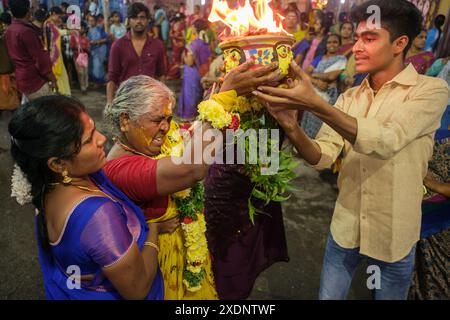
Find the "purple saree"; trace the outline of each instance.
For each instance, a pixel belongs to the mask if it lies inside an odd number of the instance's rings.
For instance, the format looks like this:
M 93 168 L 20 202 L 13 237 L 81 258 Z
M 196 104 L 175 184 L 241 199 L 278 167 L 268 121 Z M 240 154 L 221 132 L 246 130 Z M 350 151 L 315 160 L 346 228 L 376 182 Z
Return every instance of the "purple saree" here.
M 111 265 L 120 259 L 126 252 L 131 242 L 135 241 L 141 251 L 149 231 L 141 210 L 124 194 L 109 181 L 101 170 L 90 176 L 100 189 L 105 193 L 115 198 L 117 202 L 102 196 L 92 196 L 84 198 L 73 210 L 69 216 L 62 234 L 56 243 L 51 244 L 48 250 L 38 238 L 39 261 L 43 275 L 45 290 L 47 299 L 52 300 L 114 300 L 123 299 L 119 293 L 103 273 L 101 268 Z M 158 266 L 157 273 L 146 299 L 151 300 L 162 300 L 164 296 L 164 287 L 162 275 Z M 82 281 L 76 287 L 74 282 L 76 269 L 78 269 L 81 275 L 94 274 L 95 278 L 90 281 Z
M 200 70 L 204 65 L 208 65 L 211 53 L 208 44 L 197 38 L 190 45 L 190 51 L 192 52 L 195 62 L 193 66 L 184 65 L 184 70 L 181 93 L 180 93 L 178 109 L 176 115 L 181 118 L 186 119 L 191 119 L 197 115 L 197 106 L 201 101 L 203 97 L 203 89 L 201 83 L 201 77 Z

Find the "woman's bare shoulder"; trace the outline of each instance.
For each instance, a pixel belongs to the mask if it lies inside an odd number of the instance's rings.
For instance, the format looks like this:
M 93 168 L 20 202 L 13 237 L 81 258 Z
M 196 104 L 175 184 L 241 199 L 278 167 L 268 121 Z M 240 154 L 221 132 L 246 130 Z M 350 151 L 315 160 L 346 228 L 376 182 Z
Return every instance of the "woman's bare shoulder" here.
M 61 233 L 62 233 L 67 220 L 76 207 L 85 200 L 85 199 L 98 194 L 87 191 L 76 189 L 78 188 L 60 186 L 47 196 L 45 202 L 45 214 L 47 225 L 49 240 L 52 242 L 56 242 L 59 238 Z M 98 196 L 102 196 L 99 193 Z

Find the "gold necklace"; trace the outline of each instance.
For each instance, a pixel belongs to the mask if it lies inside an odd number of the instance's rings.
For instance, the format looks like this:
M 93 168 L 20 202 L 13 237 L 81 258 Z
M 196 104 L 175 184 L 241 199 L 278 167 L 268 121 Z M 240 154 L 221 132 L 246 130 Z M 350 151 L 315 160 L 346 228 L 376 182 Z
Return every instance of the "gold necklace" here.
M 58 183 L 51 183 L 49 184 L 54 186 L 57 185 L 72 186 L 85 191 L 94 192 L 102 192 L 102 193 L 104 192 L 99 189 L 92 189 L 88 187 L 81 186 L 70 183 L 71 184 L 64 184 L 60 182 L 56 182 Z
M 64 184 L 60 182 L 56 182 L 58 183 L 50 183 L 50 185 L 59 185 L 68 186 L 72 186 L 84 191 L 93 192 L 97 192 L 101 193 L 110 199 L 115 202 L 117 202 L 118 201 L 103 191 L 99 189 L 94 189 L 87 187 L 77 185 L 73 184 Z
M 140 155 L 145 157 L 153 159 L 154 158 L 150 156 L 140 152 L 128 146 L 122 142 L 120 140 L 118 137 L 113 137 L 113 141 L 117 143 L 123 150 L 128 151 L 134 154 Z

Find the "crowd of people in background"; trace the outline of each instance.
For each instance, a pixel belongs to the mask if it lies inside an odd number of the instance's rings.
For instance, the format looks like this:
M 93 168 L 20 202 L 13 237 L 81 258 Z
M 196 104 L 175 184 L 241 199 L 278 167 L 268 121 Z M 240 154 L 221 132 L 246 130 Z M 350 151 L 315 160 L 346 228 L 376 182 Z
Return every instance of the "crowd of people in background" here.
M 60 6 L 48 8 L 44 5 L 32 9 L 28 16 L 16 17 L 32 24 L 44 53 L 50 57 L 52 73 L 56 80 L 52 90 L 62 94 L 70 95 L 73 88 L 80 89 L 83 95 L 90 89 L 107 88 L 107 103 L 111 102 L 116 88 L 130 76 L 142 74 L 166 81 L 183 79 L 182 92 L 177 115 L 190 121 L 196 114 L 196 106 L 215 80 L 224 75 L 219 62 L 223 60 L 221 50 L 218 46 L 220 34 L 226 27 L 221 23 L 210 23 L 207 19 L 209 8 L 196 5 L 192 14 L 187 14 L 185 4 L 162 6 L 156 5 L 151 9 L 140 3 L 131 4 L 126 15 L 115 10 L 105 19 L 97 1 L 90 1 L 84 8 L 79 26 L 75 29 L 67 24 L 71 12 L 67 12 L 68 3 L 62 2 Z M 355 60 L 353 52 L 355 25 L 350 20 L 347 12 L 340 12 L 336 22 L 334 13 L 316 9 L 309 12 L 299 12 L 297 6 L 291 2 L 286 9 L 280 9 L 277 2 L 271 2 L 274 11 L 284 16 L 283 26 L 286 31 L 294 36 L 296 42 L 293 47 L 295 61 L 310 74 L 318 91 L 331 103 L 335 102 L 338 95 L 352 86 L 360 83 L 365 75 L 355 74 Z M 21 78 L 21 69 L 28 53 L 22 50 L 17 51 L 19 38 L 12 37 L 7 41 L 6 30 L 15 17 L 8 8 L 1 16 L 0 25 L 1 52 L 4 57 L 1 71 L 4 84 L 8 80 L 8 85 L 1 86 L 0 95 L 10 98 L 3 99 L 1 109 L 17 107 L 17 100 L 35 93 L 40 89 L 45 94 L 42 79 L 29 88 L 23 81 L 29 82 L 28 78 Z M 428 30 L 424 29 L 414 42 L 406 57 L 405 63 L 412 63 L 420 74 L 438 75 L 448 60 L 447 56 L 435 56 L 443 32 L 446 16 L 438 15 Z M 313 138 L 321 123 L 305 112 L 303 123 L 309 135 Z M 44 59 L 37 64 L 42 67 L 49 61 L 38 55 L 35 59 Z M 46 74 L 46 70 L 37 70 L 40 75 Z M 16 65 L 16 76 L 10 66 Z M 50 74 L 45 83 L 52 80 Z M 333 74 L 327 77 L 331 69 Z

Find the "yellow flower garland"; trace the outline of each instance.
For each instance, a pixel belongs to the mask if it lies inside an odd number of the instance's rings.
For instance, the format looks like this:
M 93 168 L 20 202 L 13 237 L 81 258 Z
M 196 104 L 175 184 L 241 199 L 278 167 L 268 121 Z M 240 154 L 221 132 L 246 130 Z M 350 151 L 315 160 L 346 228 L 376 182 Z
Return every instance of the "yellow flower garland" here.
M 234 103 L 225 107 L 225 110 L 229 112 L 236 112 L 239 114 L 241 114 L 252 111 L 260 111 L 263 107 L 263 105 L 258 101 L 256 97 L 251 97 L 249 98 L 244 96 L 241 96 L 237 97 Z
M 222 105 L 214 100 L 210 99 L 202 102 L 198 106 L 198 119 L 201 120 L 210 122 L 213 128 L 220 129 L 227 127 L 231 124 L 232 120 L 232 116 L 230 112 L 226 111 Z
M 184 241 L 184 245 L 186 249 L 186 269 L 196 275 L 201 276 L 202 272 L 205 277 L 205 270 L 204 265 L 207 259 L 209 252 L 205 235 L 206 229 L 206 224 L 203 212 L 197 212 L 197 220 L 187 223 L 181 222 L 181 227 L 183 231 Z M 183 151 L 183 137 L 179 134 L 180 127 L 173 121 L 172 121 L 164 142 L 161 148 L 161 153 L 153 158 L 158 159 L 170 156 L 181 156 Z M 172 194 L 170 200 L 173 205 L 176 205 L 174 199 L 178 198 L 183 199 L 188 197 L 192 190 L 189 188 Z M 183 282 L 189 292 L 195 292 L 201 289 L 201 285 L 194 286 L 183 276 Z
M 236 91 L 231 90 L 229 91 L 212 95 L 211 99 L 201 102 L 198 107 L 198 120 L 206 121 L 210 122 L 213 128 L 218 129 L 231 128 L 236 129 L 239 127 L 240 115 L 252 111 L 259 112 L 264 106 L 254 97 L 248 98 L 244 96 L 237 96 Z

